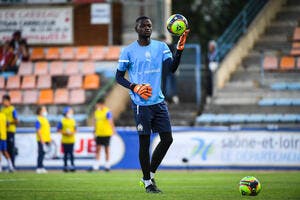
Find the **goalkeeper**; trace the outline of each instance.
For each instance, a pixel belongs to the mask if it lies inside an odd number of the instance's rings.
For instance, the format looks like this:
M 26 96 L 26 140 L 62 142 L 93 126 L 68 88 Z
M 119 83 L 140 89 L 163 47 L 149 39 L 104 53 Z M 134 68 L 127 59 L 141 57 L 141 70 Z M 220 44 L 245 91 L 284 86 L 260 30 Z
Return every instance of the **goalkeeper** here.
M 168 47 L 165 43 L 151 39 L 152 29 L 152 23 L 149 17 L 142 16 L 136 19 L 135 30 L 138 35 L 138 39 L 122 50 L 119 60 L 118 69 L 116 75 L 116 79 L 119 84 L 129 89 L 130 94 L 132 101 L 132 106 L 135 116 L 136 125 L 139 136 L 139 157 L 141 168 L 143 173 L 143 177 L 142 181 L 147 193 L 159 193 L 162 191 L 157 188 L 154 177 L 157 169 L 168 150 L 173 140 L 171 130 L 170 120 L 167 106 L 164 101 L 164 96 L 161 90 L 162 68 L 167 68 L 171 74 L 177 70 L 188 32 L 187 30 L 180 38 L 177 45 L 177 50 L 173 57 Z M 149 155 L 150 141 L 150 136 L 153 131 L 159 133 L 160 141 L 153 153 L 151 160 Z M 128 72 L 130 81 L 124 78 L 126 70 Z

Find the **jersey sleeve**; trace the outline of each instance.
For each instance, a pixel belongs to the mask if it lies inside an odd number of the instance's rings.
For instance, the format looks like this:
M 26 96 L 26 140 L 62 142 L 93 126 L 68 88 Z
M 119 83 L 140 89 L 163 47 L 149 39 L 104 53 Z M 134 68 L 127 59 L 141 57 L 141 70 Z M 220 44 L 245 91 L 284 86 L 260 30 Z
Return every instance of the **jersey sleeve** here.
M 112 112 L 110 110 L 108 113 L 107 111 L 106 118 L 108 119 L 112 119 Z
M 62 122 L 60 121 L 57 125 L 57 130 L 62 130 Z
M 15 120 L 18 119 L 18 115 L 16 109 L 14 109 L 12 113 L 13 117 Z
M 36 120 L 35 125 L 36 130 L 39 130 L 41 126 L 39 121 L 37 121 Z
M 129 62 L 128 50 L 127 52 L 126 48 L 123 48 L 120 54 L 120 56 L 118 62 L 118 70 L 121 71 L 126 71 L 128 68 L 129 64 L 130 60 Z
M 166 43 L 163 43 L 163 51 L 162 49 L 163 53 L 163 61 L 167 60 L 169 58 L 173 59 L 172 58 L 172 53 Z

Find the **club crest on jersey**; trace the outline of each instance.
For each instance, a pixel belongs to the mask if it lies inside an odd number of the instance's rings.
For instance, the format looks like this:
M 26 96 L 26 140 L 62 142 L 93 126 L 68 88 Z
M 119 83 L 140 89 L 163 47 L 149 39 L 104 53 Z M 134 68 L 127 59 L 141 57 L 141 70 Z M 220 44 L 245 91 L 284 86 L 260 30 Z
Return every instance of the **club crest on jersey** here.
M 147 61 L 151 61 L 151 54 L 148 50 L 147 52 L 146 50 L 145 55 Z
M 139 131 L 143 131 L 143 125 L 142 124 L 138 124 L 137 127 L 138 132 Z

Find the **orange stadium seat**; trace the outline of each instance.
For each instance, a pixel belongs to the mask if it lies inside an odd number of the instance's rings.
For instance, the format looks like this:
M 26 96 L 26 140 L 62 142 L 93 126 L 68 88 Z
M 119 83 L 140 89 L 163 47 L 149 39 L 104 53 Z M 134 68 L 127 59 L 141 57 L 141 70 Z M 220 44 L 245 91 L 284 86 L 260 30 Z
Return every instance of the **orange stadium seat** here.
M 110 46 L 108 49 L 107 53 L 105 55 L 104 59 L 107 60 L 118 60 L 121 49 L 120 46 Z
M 95 63 L 93 62 L 84 62 L 82 66 L 82 70 L 81 70 L 84 75 L 89 74 L 94 74 L 95 72 Z
M 75 104 L 83 104 L 85 101 L 85 91 L 82 89 L 74 89 L 76 90 L 71 90 L 70 93 L 70 99 L 69 103 L 74 105 Z
M 67 62 L 65 68 L 65 74 L 68 75 L 72 75 L 79 74 L 79 69 L 78 62 Z
M 37 88 L 40 89 L 46 89 L 51 88 L 51 76 L 49 75 L 40 75 L 39 77 L 38 75 L 37 84 Z
M 55 92 L 54 99 L 54 103 L 57 104 L 68 104 L 69 100 L 69 93 L 67 89 L 57 89 Z
M 281 58 L 280 64 L 280 68 L 283 70 L 291 70 L 295 69 L 295 58 L 293 57 L 287 56 L 285 56 Z
M 33 48 L 30 56 L 31 60 L 41 60 L 45 58 L 44 49 L 45 48 L 38 47 L 37 48 Z
M 72 47 L 64 47 L 62 50 L 60 58 L 64 60 L 73 60 L 74 58 L 74 48 Z
M 82 75 L 73 75 L 69 77 L 68 81 L 67 88 L 73 89 L 74 88 L 82 88 Z
M 33 67 L 33 63 L 31 62 L 22 62 L 19 68 L 18 73 L 20 75 L 31 75 L 32 73 Z
M 34 74 L 37 75 L 43 75 L 48 74 L 48 62 L 37 62 L 35 63 L 35 67 Z
M 274 70 L 278 69 L 278 58 L 275 56 L 266 56 L 263 61 L 263 68 L 266 70 Z
M 299 41 L 300 39 L 300 27 L 296 27 L 298 28 L 295 28 L 293 36 L 293 40 L 295 41 Z
M 51 60 L 56 60 L 60 58 L 60 52 L 58 47 L 52 47 L 48 48 L 48 50 L 46 54 L 46 59 Z
M 36 90 L 26 90 L 25 92 L 24 90 L 23 99 L 23 104 L 36 104 L 38 100 L 38 91 Z
M 10 94 L 12 104 L 21 104 L 22 102 L 22 92 L 19 90 L 11 90 L 13 91 L 9 91 L 9 96 Z
M 6 89 L 19 89 L 20 87 L 20 76 L 10 76 L 12 77 L 8 77 L 6 87 Z
M 5 78 L 1 76 L 0 77 L 0 89 L 4 89 L 5 87 Z
M 50 65 L 49 74 L 53 76 L 63 75 L 64 73 L 64 63 L 59 61 L 57 62 L 51 62 Z
M 102 46 L 96 46 L 92 48 L 91 59 L 94 60 L 103 60 L 104 58 L 105 50 L 104 52 L 104 47 Z
M 35 75 L 27 75 L 29 76 L 24 76 L 22 80 L 21 89 L 31 89 L 36 87 L 36 80 Z
M 90 75 L 86 75 L 84 79 L 83 88 L 86 89 L 98 89 L 100 84 L 100 79 L 98 75 L 96 74 L 92 74 Z
M 41 90 L 39 94 L 38 103 L 41 104 L 52 104 L 53 102 L 53 90 L 49 89 L 43 89 L 45 90 Z
M 90 59 L 90 54 L 89 47 L 85 46 L 79 46 L 81 47 L 77 47 L 76 52 L 75 58 L 78 60 L 86 60 Z

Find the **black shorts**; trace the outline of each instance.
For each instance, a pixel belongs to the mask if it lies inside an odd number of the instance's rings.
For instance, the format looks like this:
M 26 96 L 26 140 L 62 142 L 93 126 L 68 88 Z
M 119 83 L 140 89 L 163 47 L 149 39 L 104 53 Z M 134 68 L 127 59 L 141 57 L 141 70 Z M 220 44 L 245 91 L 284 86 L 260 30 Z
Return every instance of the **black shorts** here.
M 112 137 L 108 136 L 104 137 L 97 136 L 95 139 L 97 145 L 108 146 L 110 145 L 110 138 Z
M 132 101 L 132 107 L 134 112 L 136 124 L 136 129 L 137 127 L 138 134 L 144 134 L 148 135 L 152 133 L 156 133 L 171 132 L 171 127 L 169 115 L 167 105 L 163 102 L 154 105 L 144 106 L 139 106 L 135 104 Z

